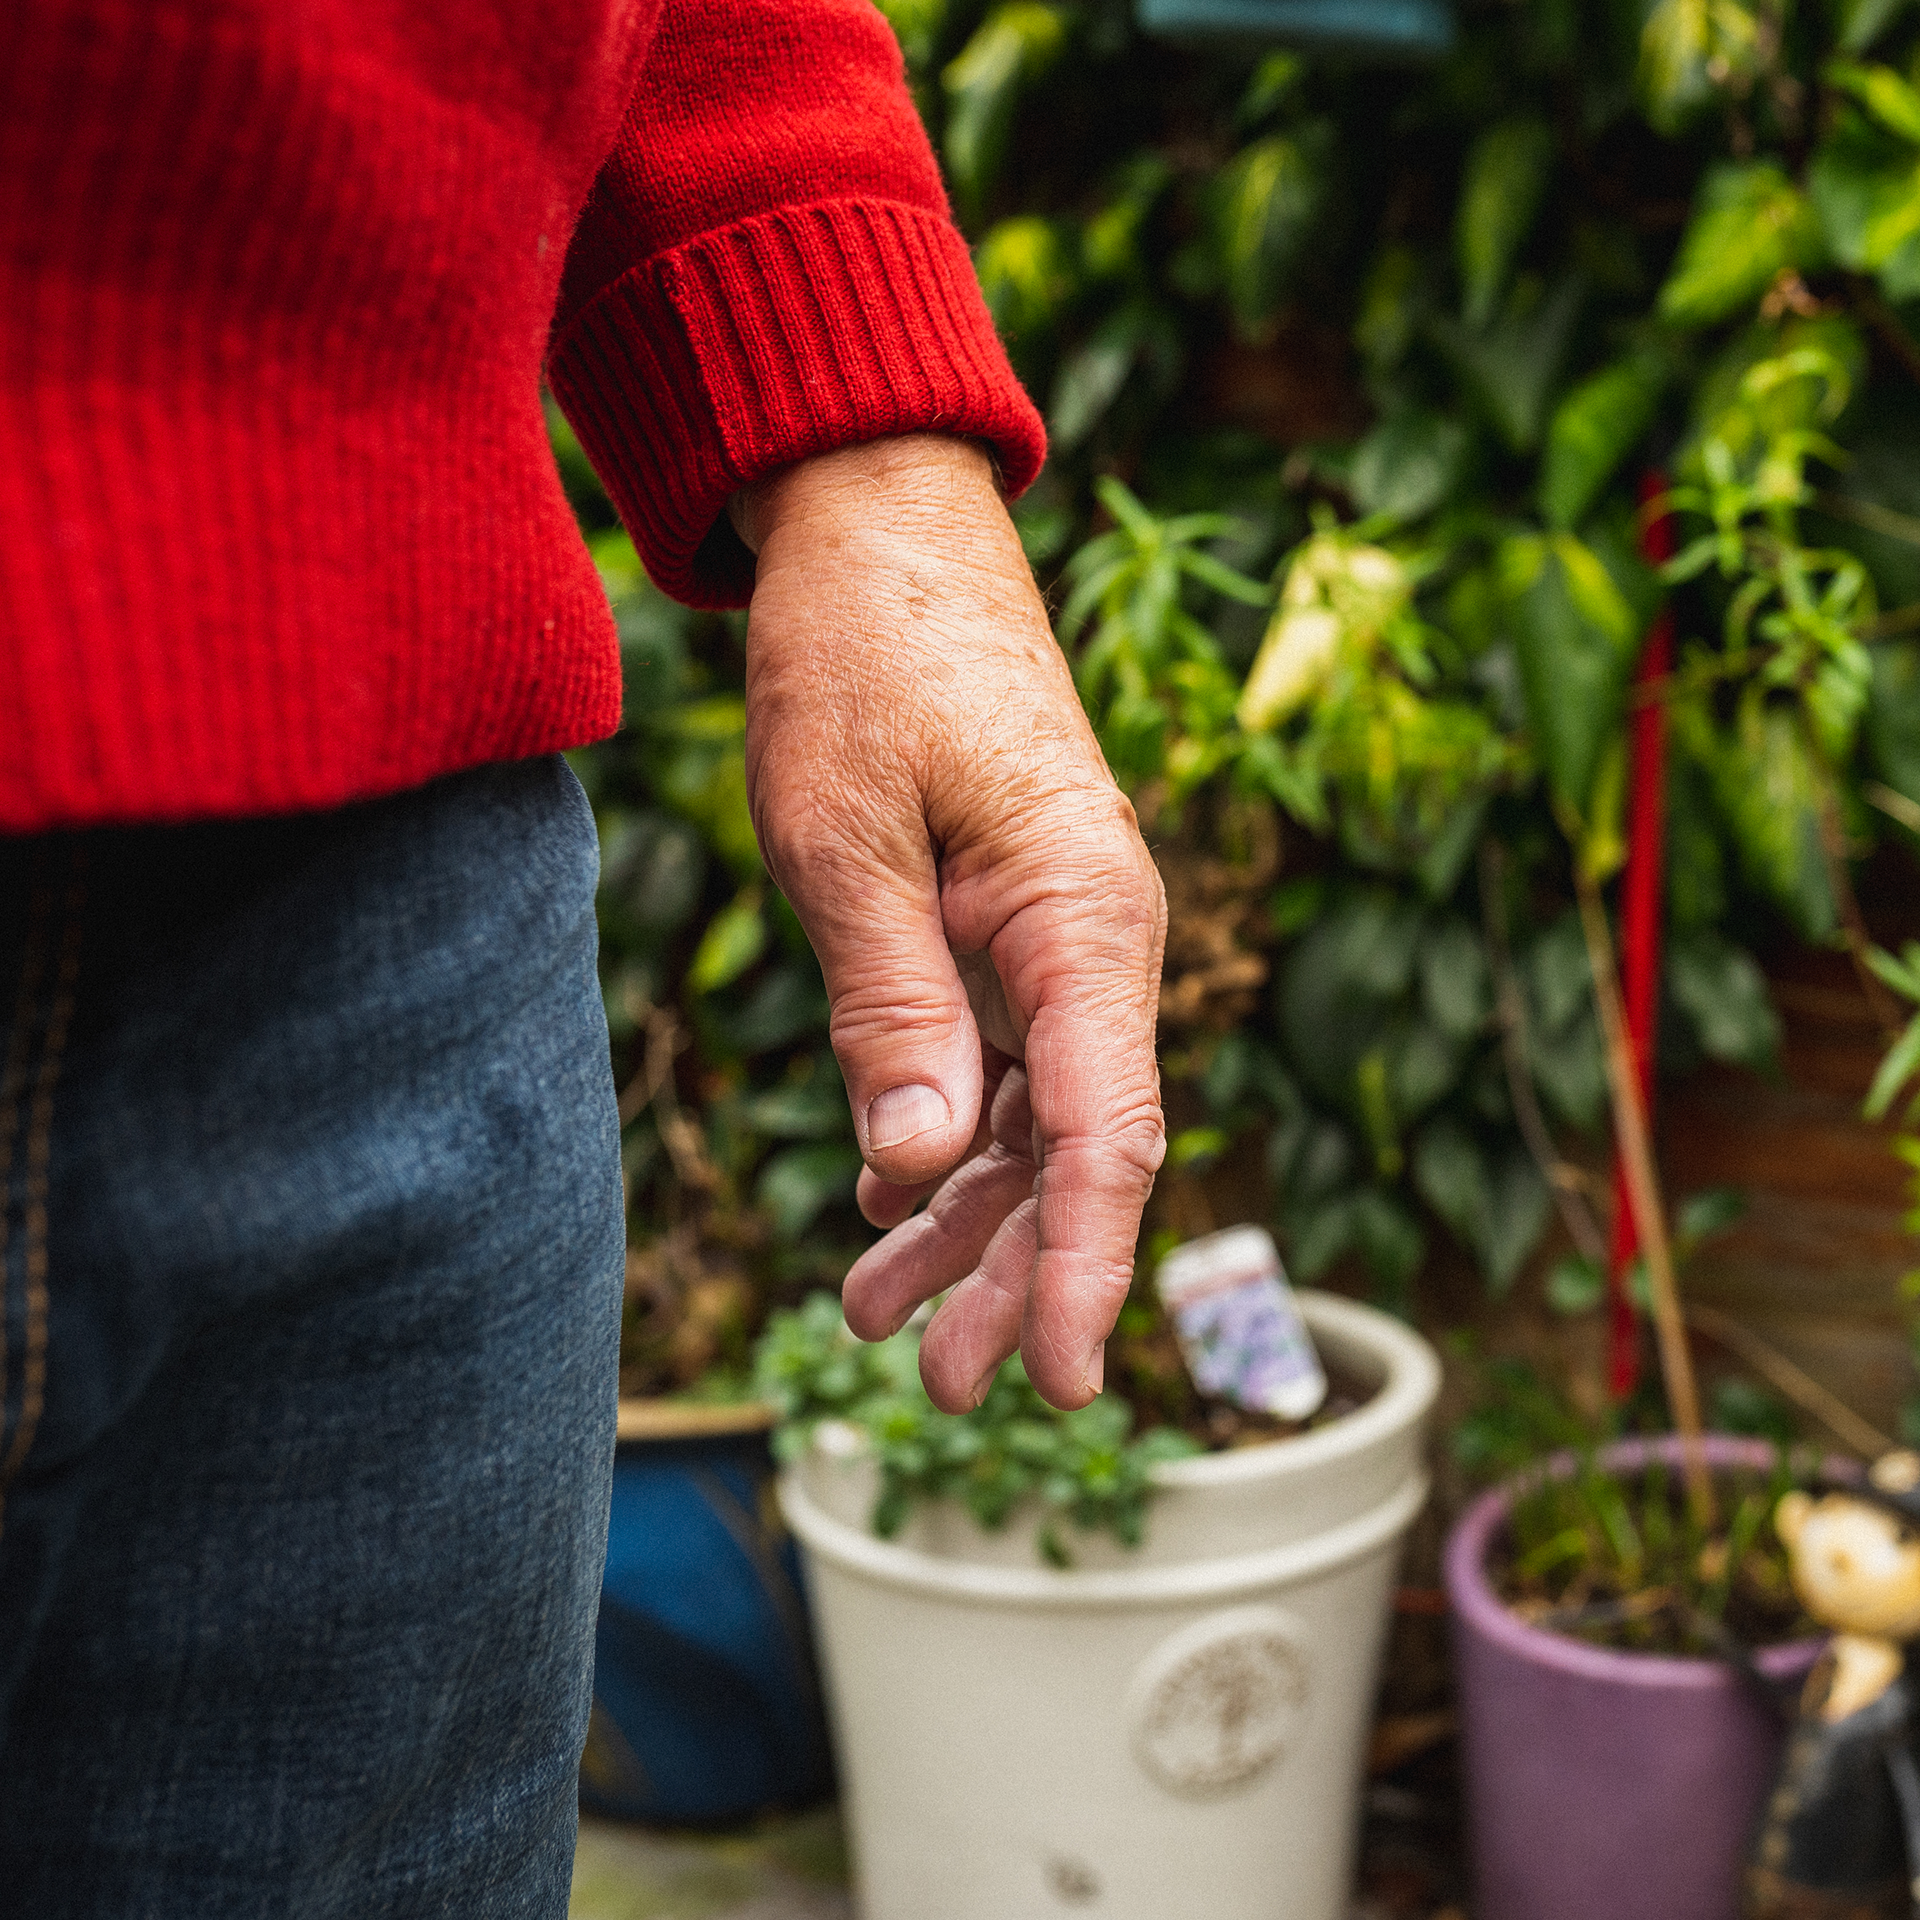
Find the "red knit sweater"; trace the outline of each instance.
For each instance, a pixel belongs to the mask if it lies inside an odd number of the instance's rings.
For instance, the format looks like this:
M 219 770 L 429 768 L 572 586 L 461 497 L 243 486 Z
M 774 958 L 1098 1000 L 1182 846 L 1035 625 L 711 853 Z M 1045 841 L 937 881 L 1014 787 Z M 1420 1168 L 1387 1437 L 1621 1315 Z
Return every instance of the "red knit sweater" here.
M 990 440 L 1016 489 L 1042 459 L 1041 427 L 999 352 L 881 16 L 864 0 L 10 0 L 0 8 L 0 830 L 311 808 L 400 789 L 457 768 L 579 744 L 616 726 L 619 666 L 609 615 L 547 453 L 539 396 L 543 367 L 661 587 L 700 605 L 743 601 L 751 563 L 723 520 L 725 499 L 743 483 L 815 450 L 932 427 Z

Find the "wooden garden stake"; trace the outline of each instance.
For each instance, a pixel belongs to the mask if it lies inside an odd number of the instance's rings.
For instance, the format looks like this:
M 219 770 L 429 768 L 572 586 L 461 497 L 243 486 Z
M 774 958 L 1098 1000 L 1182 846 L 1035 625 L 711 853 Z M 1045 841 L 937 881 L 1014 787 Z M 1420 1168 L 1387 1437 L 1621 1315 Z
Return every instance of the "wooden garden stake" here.
M 1639 1241 L 1647 1262 L 1661 1367 L 1681 1444 L 1683 1469 L 1692 1516 L 1703 1532 L 1716 1525 L 1713 1490 L 1702 1443 L 1703 1424 L 1660 1193 L 1633 1053 L 1622 1011 L 1606 912 L 1597 884 L 1576 864 L 1579 907 L 1593 976 L 1595 1000 L 1601 1023 L 1617 1143 Z

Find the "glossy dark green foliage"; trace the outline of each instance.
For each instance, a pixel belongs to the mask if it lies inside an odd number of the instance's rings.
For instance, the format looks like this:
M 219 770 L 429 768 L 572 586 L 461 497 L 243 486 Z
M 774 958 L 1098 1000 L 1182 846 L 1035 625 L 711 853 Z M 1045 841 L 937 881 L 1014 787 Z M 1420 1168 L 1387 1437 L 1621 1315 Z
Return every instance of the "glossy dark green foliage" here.
M 1432 1246 L 1453 1239 L 1497 1286 L 1550 1271 L 1559 1304 L 1592 1303 L 1593 1275 L 1554 1264 L 1553 1205 L 1514 1108 L 1518 1088 L 1567 1153 L 1605 1157 L 1606 1090 L 1574 877 L 1610 884 L 1625 851 L 1634 668 L 1662 591 L 1677 616 L 1668 710 L 1666 1062 L 1771 1063 L 1778 1026 L 1748 940 L 1837 937 L 1834 848 L 1910 836 L 1920 799 L 1920 171 L 1920 10 L 1897 0 L 1849 0 L 1772 32 L 1765 0 L 1466 3 L 1452 51 L 1423 69 L 1329 61 L 1295 49 L 1198 51 L 1142 38 L 1127 0 L 885 0 L 998 324 L 1053 433 L 1050 467 L 1015 511 L 1104 746 L 1166 860 L 1246 861 L 1249 812 L 1278 823 L 1281 863 L 1236 933 L 1272 970 L 1243 1008 L 1163 1036 L 1177 1179 L 1259 1162 L 1289 1261 L 1304 1277 L 1353 1264 L 1402 1304 Z M 628 729 L 580 759 L 606 830 L 605 981 L 624 1081 L 643 1071 L 649 1012 L 677 1023 L 673 1089 L 712 1166 L 696 1206 L 649 1102 L 627 1133 L 637 1234 L 656 1234 L 689 1207 L 776 1298 L 837 1270 L 864 1236 L 847 1199 L 854 1165 L 818 972 L 755 854 L 743 796 L 738 624 L 679 613 L 646 585 L 564 431 L 560 463 L 610 587 L 628 666 Z M 1666 474 L 1680 554 L 1662 580 L 1637 558 L 1640 486 L 1655 468 Z M 1257 717 L 1246 691 L 1290 589 L 1295 621 Z

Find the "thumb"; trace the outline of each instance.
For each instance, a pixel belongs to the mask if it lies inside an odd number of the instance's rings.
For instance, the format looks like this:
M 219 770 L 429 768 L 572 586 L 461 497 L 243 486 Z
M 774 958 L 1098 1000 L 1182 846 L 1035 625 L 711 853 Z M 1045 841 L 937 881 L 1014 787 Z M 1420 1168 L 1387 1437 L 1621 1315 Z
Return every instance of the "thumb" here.
M 821 962 L 831 1008 L 830 1038 L 844 1076 L 862 1156 L 876 1175 L 898 1185 L 920 1184 L 945 1174 L 969 1149 L 979 1118 L 984 1086 L 980 1039 L 966 988 L 944 938 L 931 848 L 870 865 L 851 883 L 844 854 L 818 884 L 810 862 L 793 863 L 781 878 Z

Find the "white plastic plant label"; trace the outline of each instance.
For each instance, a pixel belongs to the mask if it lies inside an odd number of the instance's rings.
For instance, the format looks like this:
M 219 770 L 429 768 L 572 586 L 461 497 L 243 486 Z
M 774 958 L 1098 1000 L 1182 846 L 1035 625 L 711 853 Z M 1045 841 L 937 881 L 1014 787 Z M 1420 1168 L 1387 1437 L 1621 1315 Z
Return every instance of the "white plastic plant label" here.
M 1273 1239 L 1262 1227 L 1244 1226 L 1217 1232 L 1181 1246 L 1161 1260 L 1156 1276 L 1157 1289 L 1174 1327 L 1191 1377 L 1199 1390 L 1247 1409 L 1291 1419 L 1306 1419 L 1323 1403 L 1327 1379 L 1289 1286 Z

